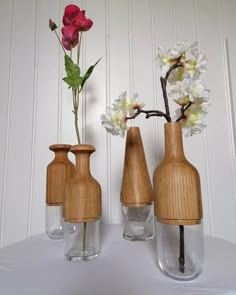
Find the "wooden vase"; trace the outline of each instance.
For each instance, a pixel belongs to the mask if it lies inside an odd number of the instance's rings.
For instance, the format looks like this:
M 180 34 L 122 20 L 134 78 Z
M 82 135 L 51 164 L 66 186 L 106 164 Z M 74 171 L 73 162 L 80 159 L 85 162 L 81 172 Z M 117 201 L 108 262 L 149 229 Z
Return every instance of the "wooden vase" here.
M 71 147 L 70 151 L 75 154 L 76 160 L 76 167 L 74 175 L 67 183 L 65 190 L 65 197 L 63 211 L 63 217 L 66 222 L 76 223 L 81 222 L 95 221 L 99 219 L 101 215 L 101 189 L 100 185 L 93 177 L 90 172 L 90 155 L 96 150 L 92 145 L 80 144 Z
M 198 172 L 194 166 L 187 161 L 184 154 L 182 138 L 182 131 L 181 124 L 178 122 L 165 123 L 165 155 L 163 160 L 155 170 L 153 179 L 154 189 L 154 197 L 155 215 L 160 223 L 180 225 L 192 225 L 201 223 L 202 215 L 202 206 L 201 195 L 200 178 Z
M 74 164 L 68 159 L 68 153 L 70 149 L 71 145 L 63 144 L 55 144 L 50 146 L 49 145 L 49 149 L 55 153 L 55 157 L 51 163 L 47 166 L 46 187 L 46 201 L 47 205 L 52 206 L 57 206 L 62 205 L 64 196 L 64 189 L 67 182 L 70 179 L 74 172 L 75 168 Z
M 126 142 L 124 164 L 123 175 L 121 189 L 120 199 L 123 206 L 130 207 L 142 207 L 147 206 L 152 204 L 153 198 L 152 188 L 147 166 L 146 161 L 142 140 L 139 127 L 130 127 L 127 133 Z

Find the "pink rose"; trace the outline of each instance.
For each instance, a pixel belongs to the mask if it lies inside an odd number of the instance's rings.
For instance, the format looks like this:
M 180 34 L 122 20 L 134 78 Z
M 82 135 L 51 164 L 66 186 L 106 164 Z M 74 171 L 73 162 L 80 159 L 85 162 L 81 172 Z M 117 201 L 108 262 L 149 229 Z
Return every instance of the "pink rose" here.
M 66 26 L 61 29 L 62 33 L 62 43 L 64 47 L 66 50 L 70 50 L 75 47 L 78 43 L 79 35 L 78 31 L 75 26 L 69 25 L 71 26 Z
M 87 19 L 85 16 L 85 10 L 83 10 L 79 12 L 77 16 L 73 19 L 73 24 L 77 29 L 79 31 L 87 31 L 92 27 L 93 23 L 94 22 L 90 19 Z
M 72 5 L 67 5 L 65 8 L 64 12 L 63 21 L 64 26 L 67 26 L 72 25 L 75 18 L 80 12 L 80 8 L 78 6 L 71 4 Z

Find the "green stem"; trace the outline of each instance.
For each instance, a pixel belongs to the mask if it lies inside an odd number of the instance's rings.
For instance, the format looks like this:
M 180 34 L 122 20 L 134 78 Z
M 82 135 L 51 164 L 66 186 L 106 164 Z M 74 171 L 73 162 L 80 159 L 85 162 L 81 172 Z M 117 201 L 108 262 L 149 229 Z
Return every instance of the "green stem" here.
M 78 89 L 72 89 L 73 99 L 73 104 L 74 110 L 73 108 L 74 117 L 74 121 L 76 133 L 78 145 L 79 144 L 81 143 L 80 138 L 78 123 L 78 117 L 79 101 L 79 93 Z
M 63 50 L 65 55 L 66 55 L 66 52 L 64 47 L 58 34 L 56 30 L 54 30 L 56 36 L 59 41 L 60 44 Z
M 80 32 L 79 42 L 77 48 L 77 65 L 79 65 L 80 55 L 81 44 L 82 36 L 82 32 Z

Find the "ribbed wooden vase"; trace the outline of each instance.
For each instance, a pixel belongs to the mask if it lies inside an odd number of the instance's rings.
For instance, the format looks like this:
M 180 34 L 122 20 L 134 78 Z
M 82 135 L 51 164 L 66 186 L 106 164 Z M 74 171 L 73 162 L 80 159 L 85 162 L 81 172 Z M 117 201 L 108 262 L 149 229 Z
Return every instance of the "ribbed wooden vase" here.
M 62 205 L 64 196 L 64 189 L 67 182 L 72 176 L 74 172 L 75 168 L 74 164 L 68 159 L 68 153 L 72 145 L 60 144 L 55 144 L 50 146 L 49 145 L 49 149 L 55 153 L 55 157 L 51 163 L 47 167 L 46 190 L 46 201 L 47 205 L 52 206 L 57 206 Z
M 70 151 L 75 154 L 76 160 L 76 167 L 74 175 L 67 183 L 65 190 L 65 198 L 64 202 L 63 213 L 64 221 L 73 223 L 95 221 L 99 219 L 101 215 L 101 189 L 100 185 L 93 177 L 90 172 L 90 155 L 96 150 L 92 145 L 80 144 L 71 147 Z
M 139 127 L 130 127 L 127 133 L 123 174 L 121 189 L 120 199 L 123 206 L 128 207 L 142 207 L 147 206 L 152 204 L 153 199 L 152 188 L 147 166 L 146 161 L 142 140 Z
M 200 178 L 198 172 L 194 166 L 187 161 L 184 154 L 182 138 L 182 131 L 181 124 L 178 122 L 165 123 L 165 154 L 164 159 L 155 170 L 153 179 L 154 189 L 154 197 L 155 215 L 160 223 L 180 225 L 192 225 L 201 223 L 202 215 L 202 204 L 201 197 Z

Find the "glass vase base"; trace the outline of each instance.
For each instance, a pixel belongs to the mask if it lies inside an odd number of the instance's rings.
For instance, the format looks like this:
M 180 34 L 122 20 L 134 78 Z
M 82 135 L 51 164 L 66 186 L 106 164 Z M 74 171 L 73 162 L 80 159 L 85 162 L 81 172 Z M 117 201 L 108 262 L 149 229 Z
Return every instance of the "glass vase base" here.
M 52 239 L 56 239 L 54 240 L 59 239 L 57 240 L 62 239 L 64 238 L 64 233 L 62 229 L 56 229 L 54 230 L 53 230 L 49 232 L 47 232 L 48 237 Z
M 65 256 L 66 260 L 70 261 L 74 262 L 72 261 L 79 262 L 77 261 L 82 261 L 86 262 L 92 260 L 100 255 L 98 254 L 100 253 L 95 253 L 91 251 L 84 251 L 82 252 L 81 250 L 81 252 L 77 254 L 79 255 L 68 255 L 66 254 Z
M 172 268 L 167 271 L 161 268 L 162 272 L 169 277 L 176 280 L 181 281 L 188 281 L 193 280 L 199 276 L 200 275 L 199 271 L 198 273 L 195 272 L 191 269 L 186 267 L 184 270 L 184 272 L 182 272 L 177 268 Z
M 146 241 L 151 240 L 153 239 L 153 235 L 152 234 L 148 235 L 135 235 L 123 234 L 123 238 L 130 241 Z

